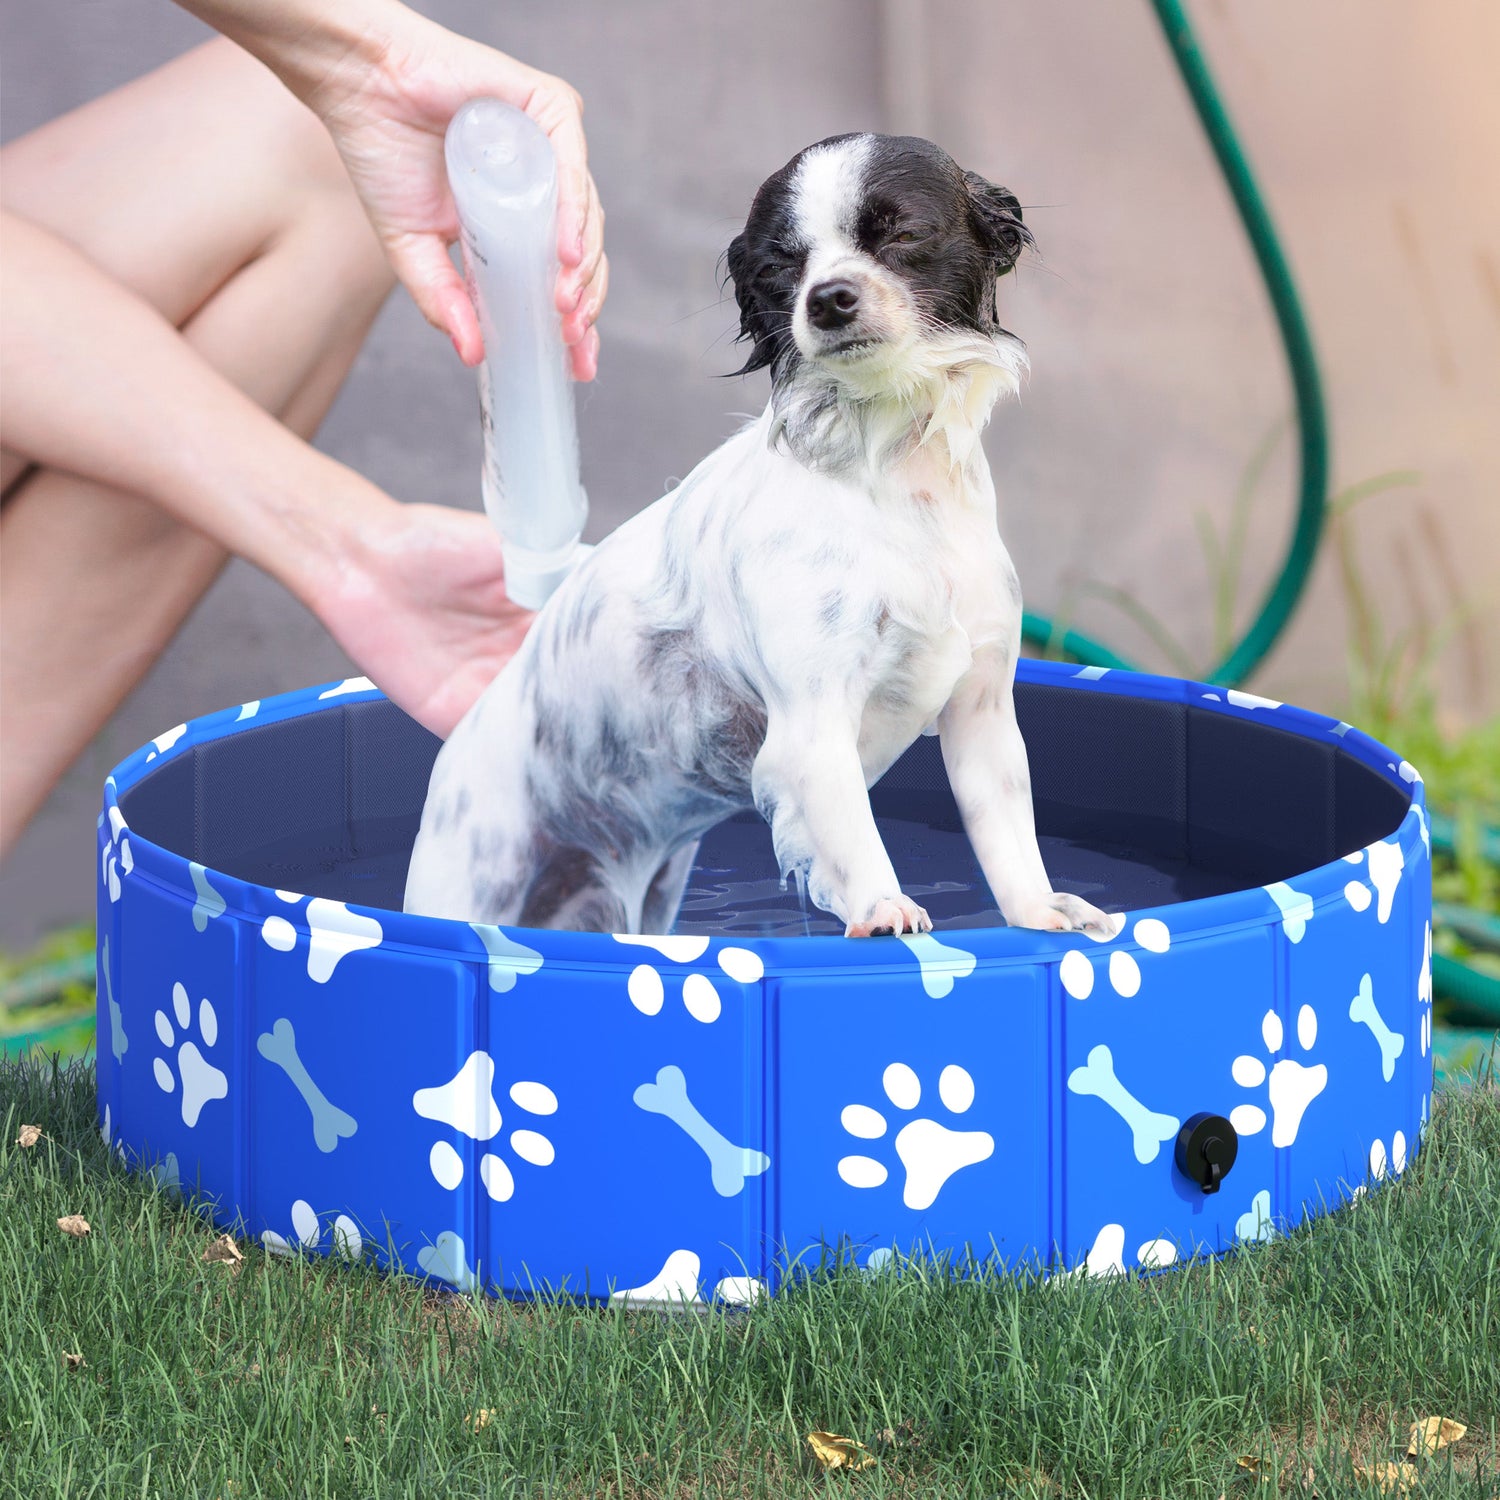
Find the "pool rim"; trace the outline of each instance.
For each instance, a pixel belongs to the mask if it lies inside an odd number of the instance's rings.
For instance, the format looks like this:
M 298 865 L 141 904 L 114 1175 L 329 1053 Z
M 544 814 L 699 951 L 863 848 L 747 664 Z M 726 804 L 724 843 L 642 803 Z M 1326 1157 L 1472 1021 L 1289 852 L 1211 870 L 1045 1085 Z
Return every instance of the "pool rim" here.
M 1188 679 L 1023 659 L 1016 674 L 1019 682 L 1131 698 L 1178 703 L 1237 719 L 1258 721 L 1321 743 L 1337 738 L 1339 747 L 1410 799 L 1399 823 L 1378 841 L 1397 843 L 1407 865 L 1430 839 L 1422 775 L 1394 751 L 1343 721 L 1307 709 Z M 313 686 L 219 710 L 176 726 L 124 757 L 106 777 L 100 825 L 111 825 L 103 857 L 128 836 L 132 878 L 146 880 L 192 902 L 196 897 L 192 860 L 131 829 L 118 802 L 160 762 L 250 727 L 257 727 L 386 696 L 359 676 Z M 934 935 L 939 945 L 962 945 L 953 962 L 993 966 L 1056 960 L 1089 940 L 1139 950 L 1133 925 L 1152 916 L 1169 922 L 1174 942 L 1281 922 L 1284 913 L 1263 885 L 1126 912 L 1123 928 L 1113 939 L 1006 927 L 950 927 Z M 710 943 L 751 950 L 768 976 L 910 971 L 909 939 L 851 940 L 839 935 L 679 937 L 683 958 L 656 949 L 652 963 L 671 972 L 690 972 Z M 484 960 L 488 955 L 472 923 L 347 903 L 349 911 L 374 918 L 382 928 L 382 946 L 415 955 Z M 554 931 L 507 924 L 504 929 L 551 966 L 587 971 L 617 971 L 630 950 L 611 934 Z M 267 917 L 286 913 L 286 901 L 275 890 L 199 864 L 228 914 L 261 925 Z M 1352 875 L 1352 852 L 1283 878 L 1313 909 L 1341 901 Z

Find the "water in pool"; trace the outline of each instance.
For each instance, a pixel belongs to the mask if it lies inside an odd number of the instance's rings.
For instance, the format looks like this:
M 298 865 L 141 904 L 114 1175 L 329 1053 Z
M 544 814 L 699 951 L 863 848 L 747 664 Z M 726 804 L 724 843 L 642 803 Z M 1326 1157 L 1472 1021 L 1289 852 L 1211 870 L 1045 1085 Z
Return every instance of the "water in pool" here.
M 767 827 L 757 814 L 747 811 L 714 828 L 702 841 L 675 929 L 682 933 L 747 937 L 833 934 L 843 930 L 838 920 L 803 900 L 794 882 L 782 888 Z M 412 818 L 364 820 L 300 833 L 294 840 L 246 850 L 222 863 L 228 872 L 256 884 L 399 910 L 415 825 Z M 877 816 L 877 824 L 905 892 L 927 909 L 937 929 L 1005 925 L 992 902 L 965 833 L 952 823 L 951 801 L 944 820 L 937 800 L 908 793 L 901 796 L 906 817 Z M 1042 834 L 1040 847 L 1055 888 L 1077 894 L 1107 910 L 1132 910 L 1219 894 L 1239 887 L 1242 877 L 1214 872 L 1137 848 L 1100 844 L 1088 846 Z

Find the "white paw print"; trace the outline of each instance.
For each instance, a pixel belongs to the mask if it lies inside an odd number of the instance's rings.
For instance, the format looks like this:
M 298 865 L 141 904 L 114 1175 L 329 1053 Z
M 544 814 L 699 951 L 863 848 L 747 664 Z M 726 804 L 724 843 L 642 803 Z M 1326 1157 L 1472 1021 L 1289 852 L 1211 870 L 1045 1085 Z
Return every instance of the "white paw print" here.
M 1407 1143 L 1403 1131 L 1394 1132 L 1388 1152 L 1385 1142 L 1378 1138 L 1372 1142 L 1368 1157 L 1369 1175 L 1372 1180 L 1382 1181 L 1392 1174 L 1398 1175 L 1404 1171 L 1407 1161 Z
M 351 953 L 378 946 L 384 937 L 381 923 L 373 917 L 350 911 L 344 902 L 315 896 L 308 902 L 305 914 L 308 926 L 307 974 L 315 983 L 328 983 L 341 960 Z M 298 941 L 298 931 L 288 918 L 272 914 L 262 923 L 261 934 L 267 945 L 279 952 L 292 952 Z M 303 898 L 299 893 L 277 890 L 277 897 L 288 904 L 300 903 Z
M 1086 999 L 1092 994 L 1095 984 L 1095 967 L 1085 950 L 1075 949 L 1064 954 L 1059 965 L 1059 978 L 1066 993 L 1074 999 Z M 1133 998 L 1141 987 L 1141 970 L 1134 956 L 1122 949 L 1110 953 L 1107 966 L 1108 980 L 1115 993 L 1124 998 Z M 1155 918 L 1143 918 L 1136 922 L 1131 936 L 1138 946 L 1153 954 L 1165 954 L 1170 946 L 1170 933 L 1165 923 Z
M 655 949 L 671 963 L 688 963 L 696 961 L 707 951 L 710 939 L 702 936 L 655 936 L 614 934 L 618 943 Z M 665 996 L 664 978 L 656 967 L 643 962 L 633 969 L 627 980 L 627 993 L 631 1002 L 643 1015 L 654 1016 L 661 1011 Z M 705 973 L 691 973 L 683 980 L 682 995 L 684 1006 L 693 1018 L 706 1024 L 716 1021 L 721 1013 L 721 998 L 712 978 Z M 731 946 L 722 948 L 716 956 L 719 967 L 728 978 L 739 983 L 754 983 L 763 977 L 764 969 L 761 959 L 751 950 Z
M 181 1081 L 181 1114 L 184 1124 L 193 1129 L 206 1102 L 227 1097 L 228 1075 L 207 1060 L 195 1041 L 189 1037 L 176 1047 L 176 1078 L 168 1057 L 156 1056 L 152 1071 L 163 1092 L 172 1093 L 177 1085 L 177 1076 Z M 199 1002 L 197 1022 L 203 1046 L 212 1050 L 217 1040 L 218 1026 L 216 1014 L 209 1000 L 205 998 Z M 190 1029 L 193 1017 L 188 995 L 182 983 L 175 983 L 171 994 L 177 1029 L 185 1032 Z M 155 1030 L 160 1043 L 170 1054 L 177 1042 L 172 1020 L 159 1008 L 155 1013 Z
M 122 890 L 122 877 L 129 875 L 133 869 L 133 858 L 127 825 L 117 806 L 112 805 L 106 810 L 112 833 L 101 854 L 101 881 L 107 889 L 111 903 L 119 902 Z
M 1285 1148 L 1295 1142 L 1306 1107 L 1327 1087 L 1327 1068 L 1324 1064 L 1306 1065 L 1292 1058 L 1276 1059 L 1269 1071 L 1268 1097 L 1272 1115 L 1272 1145 Z M 1267 1081 L 1267 1066 L 1258 1056 L 1242 1055 L 1234 1059 L 1231 1070 L 1234 1081 L 1244 1088 L 1258 1088 Z M 1243 1103 L 1230 1112 L 1230 1122 L 1242 1137 L 1259 1133 L 1266 1124 L 1266 1113 L 1257 1104 Z M 1304 1004 L 1297 1015 L 1297 1039 L 1302 1051 L 1310 1051 L 1316 1043 L 1318 1023 L 1312 1006 Z M 1282 1022 L 1273 1010 L 1266 1013 L 1262 1023 L 1262 1036 L 1267 1052 L 1273 1056 L 1281 1050 L 1284 1038 Z
M 263 1231 L 261 1237 L 264 1248 L 271 1254 L 286 1257 L 294 1256 L 298 1251 L 315 1249 L 321 1241 L 322 1233 L 318 1215 L 307 1201 L 299 1199 L 292 1204 L 290 1214 L 293 1233 L 290 1239 L 272 1230 Z M 335 1253 L 346 1259 L 355 1260 L 361 1258 L 363 1247 L 362 1237 L 354 1221 L 341 1213 L 334 1220 L 332 1231 Z
M 994 1151 L 994 1138 L 985 1131 L 956 1131 L 931 1118 L 915 1118 L 904 1124 L 894 1138 L 894 1149 L 906 1172 L 903 1201 L 908 1208 L 923 1210 L 931 1206 L 950 1177 L 960 1169 L 988 1159 Z M 906 1112 L 916 1109 L 921 1099 L 921 1084 L 915 1071 L 899 1061 L 886 1067 L 882 1080 L 886 1097 L 895 1108 Z M 956 1064 L 949 1064 L 939 1075 L 938 1092 L 943 1106 L 953 1115 L 965 1114 L 974 1100 L 974 1083 L 968 1071 Z M 854 1188 L 878 1188 L 886 1182 L 889 1174 L 886 1164 L 865 1154 L 842 1157 L 837 1166 L 839 1178 Z M 887 1119 L 878 1109 L 854 1102 L 840 1112 L 845 1132 L 862 1140 L 881 1140 L 887 1132 Z
M 487 1052 L 474 1051 L 450 1083 L 416 1091 L 412 1102 L 417 1115 L 446 1124 L 477 1141 L 490 1141 L 500 1134 L 503 1122 L 501 1109 L 493 1094 L 495 1062 Z M 558 1110 L 557 1097 L 549 1087 L 536 1081 L 517 1081 L 507 1090 L 510 1102 L 530 1116 L 550 1116 Z M 551 1166 L 555 1157 L 554 1145 L 546 1135 L 529 1128 L 512 1129 L 507 1144 L 518 1159 L 539 1167 Z M 492 1200 L 507 1202 L 516 1190 L 511 1168 L 500 1155 L 488 1151 L 479 1162 L 479 1175 Z M 456 1189 L 463 1179 L 464 1161 L 452 1144 L 439 1139 L 430 1150 L 429 1165 L 436 1182 L 449 1191 Z
M 1343 857 L 1348 864 L 1366 864 L 1368 882 L 1351 878 L 1344 888 L 1345 897 L 1357 912 L 1363 912 L 1371 906 L 1373 885 L 1378 920 L 1382 925 L 1390 919 L 1395 894 L 1405 865 L 1404 854 L 1397 841 L 1378 841 Z

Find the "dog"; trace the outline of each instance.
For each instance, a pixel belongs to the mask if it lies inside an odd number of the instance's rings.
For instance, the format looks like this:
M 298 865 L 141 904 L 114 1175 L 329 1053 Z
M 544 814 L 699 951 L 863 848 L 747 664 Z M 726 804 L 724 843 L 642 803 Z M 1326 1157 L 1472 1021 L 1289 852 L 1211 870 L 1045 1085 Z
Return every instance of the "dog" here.
M 937 733 L 962 821 L 1001 912 L 1010 925 L 1112 936 L 1112 920 L 1075 895 L 1053 892 L 1036 842 L 1027 759 L 1012 700 L 1022 609 L 1019 579 L 997 531 L 996 496 L 980 436 L 998 398 L 1015 392 L 1028 364 L 1023 344 L 996 321 L 996 285 L 1032 242 L 1018 200 L 923 139 L 854 133 L 807 147 L 764 183 L 726 257 L 749 355 L 740 374 L 768 367 L 773 391 L 764 414 L 707 457 L 676 488 L 620 527 L 567 576 L 516 654 L 438 753 L 407 879 L 406 910 L 468 921 L 634 934 L 670 932 L 702 833 L 752 804 L 769 824 L 780 869 L 856 937 L 930 931 L 928 913 L 902 892 L 873 817 L 867 790 L 922 732 Z

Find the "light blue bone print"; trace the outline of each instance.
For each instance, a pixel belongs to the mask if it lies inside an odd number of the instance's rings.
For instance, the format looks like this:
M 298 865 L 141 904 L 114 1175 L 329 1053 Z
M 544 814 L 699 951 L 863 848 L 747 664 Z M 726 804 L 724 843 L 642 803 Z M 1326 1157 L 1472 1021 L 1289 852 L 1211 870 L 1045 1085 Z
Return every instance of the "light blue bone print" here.
M 189 867 L 197 898 L 192 909 L 192 919 L 195 930 L 200 933 L 204 932 L 210 919 L 221 916 L 226 909 L 226 900 L 208 883 L 205 866 L 191 861 Z
M 1236 1236 L 1239 1240 L 1265 1242 L 1275 1237 L 1276 1231 L 1271 1215 L 1271 1203 L 1269 1190 L 1263 1189 L 1254 1194 L 1249 1210 L 1236 1219 Z
M 977 961 L 974 955 L 964 950 L 941 943 L 930 933 L 900 935 L 900 941 L 904 943 L 918 960 L 924 989 L 929 998 L 944 998 L 951 992 L 957 979 L 971 975 L 975 968 Z
M 99 973 L 102 978 L 107 1002 L 110 1021 L 110 1049 L 117 1063 L 122 1061 L 129 1044 L 123 1025 L 123 1012 L 114 995 L 110 963 L 109 941 L 107 936 L 103 941 L 99 966 Z
M 1359 991 L 1350 1004 L 1349 1014 L 1350 1020 L 1368 1027 L 1380 1047 L 1383 1079 L 1389 1083 L 1393 1077 L 1396 1061 L 1404 1051 L 1405 1036 L 1391 1030 L 1380 1015 L 1374 1002 L 1371 975 L 1365 972 L 1360 982 Z
M 1123 1119 L 1132 1131 L 1135 1157 L 1143 1165 L 1156 1160 L 1161 1144 L 1174 1138 L 1181 1124 L 1178 1118 L 1149 1110 L 1128 1091 L 1115 1075 L 1111 1049 L 1102 1043 L 1090 1050 L 1085 1066 L 1074 1069 L 1068 1080 L 1068 1089 L 1077 1094 L 1097 1097 Z
M 462 1237 L 453 1231 L 444 1231 L 439 1234 L 435 1244 L 419 1250 L 416 1257 L 419 1266 L 426 1274 L 447 1281 L 463 1292 L 472 1291 L 479 1283 L 479 1267 L 470 1269 L 466 1261 L 466 1249 Z
M 1313 903 L 1310 897 L 1295 890 L 1284 882 L 1276 882 L 1263 887 L 1276 903 L 1282 914 L 1284 932 L 1292 943 L 1299 943 L 1314 912 Z
M 330 1103 L 308 1073 L 297 1052 L 294 1029 L 289 1019 L 284 1017 L 276 1020 L 270 1033 L 261 1034 L 257 1040 L 257 1049 L 264 1058 L 283 1069 L 308 1106 L 312 1115 L 314 1139 L 320 1151 L 330 1153 L 336 1148 L 341 1138 L 354 1136 L 358 1127 L 355 1118 Z
M 707 1122 L 688 1097 L 684 1072 L 678 1067 L 670 1065 L 659 1070 L 655 1082 L 640 1085 L 633 1094 L 635 1105 L 649 1112 L 663 1115 L 681 1128 L 709 1157 L 713 1187 L 720 1196 L 729 1197 L 741 1193 L 748 1178 L 765 1173 L 771 1161 L 765 1153 L 752 1148 L 735 1146 Z
M 499 926 L 471 923 L 471 927 L 483 944 L 489 956 L 488 972 L 490 988 L 497 993 L 506 993 L 514 987 L 518 977 L 533 974 L 542 967 L 543 957 L 539 952 L 512 939 Z

